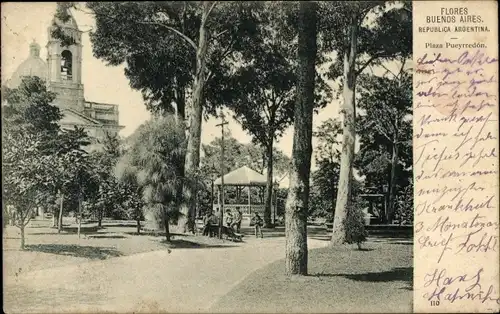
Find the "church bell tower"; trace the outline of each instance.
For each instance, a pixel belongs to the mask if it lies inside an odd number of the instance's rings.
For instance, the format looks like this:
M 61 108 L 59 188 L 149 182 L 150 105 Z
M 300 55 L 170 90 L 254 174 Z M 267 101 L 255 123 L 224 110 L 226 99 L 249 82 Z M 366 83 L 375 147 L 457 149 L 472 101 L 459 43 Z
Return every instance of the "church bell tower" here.
M 82 57 L 82 46 L 81 41 L 82 33 L 79 29 L 74 18 L 70 16 L 69 20 L 64 22 L 54 17 L 51 25 L 48 29 L 47 57 L 48 71 L 48 76 L 47 81 L 49 90 L 57 94 L 54 103 L 61 108 L 73 109 L 79 112 L 84 112 L 84 92 L 83 85 L 81 81 Z M 54 31 L 61 32 L 72 39 L 71 44 L 67 45 L 53 35 Z

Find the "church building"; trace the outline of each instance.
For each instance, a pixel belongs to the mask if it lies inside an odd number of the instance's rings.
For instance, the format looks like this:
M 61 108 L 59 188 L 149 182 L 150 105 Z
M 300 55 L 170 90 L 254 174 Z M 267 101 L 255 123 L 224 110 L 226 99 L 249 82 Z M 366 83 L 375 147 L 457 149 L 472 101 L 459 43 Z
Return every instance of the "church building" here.
M 86 130 L 92 141 L 92 149 L 98 149 L 107 133 L 112 136 L 116 135 L 124 127 L 119 125 L 119 114 L 118 105 L 87 101 L 84 96 L 84 86 L 82 82 L 82 33 L 78 28 L 75 18 L 71 17 L 66 23 L 54 18 L 48 30 L 47 57 L 45 61 L 40 57 L 41 46 L 35 42 L 31 43 L 29 47 L 29 57 L 18 66 L 11 79 L 6 83 L 10 89 L 18 87 L 25 76 L 37 76 L 45 81 L 48 89 L 57 94 L 53 104 L 60 108 L 63 117 L 59 124 L 65 129 L 72 129 L 76 126 Z M 62 45 L 60 40 L 51 35 L 55 27 L 54 23 L 60 27 L 65 34 L 73 38 L 73 44 L 66 46 Z

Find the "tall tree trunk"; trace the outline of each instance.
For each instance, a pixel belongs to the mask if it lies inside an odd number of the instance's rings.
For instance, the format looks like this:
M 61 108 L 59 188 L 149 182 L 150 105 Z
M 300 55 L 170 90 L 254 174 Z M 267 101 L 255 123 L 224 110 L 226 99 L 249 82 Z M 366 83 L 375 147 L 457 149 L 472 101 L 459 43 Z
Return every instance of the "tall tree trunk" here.
M 356 77 L 355 68 L 355 64 L 357 52 L 357 39 L 358 23 L 355 15 L 351 20 L 349 27 L 348 41 L 349 45 L 344 54 L 343 109 L 342 107 L 343 119 L 343 136 L 341 158 L 340 171 L 335 212 L 332 239 L 331 237 L 331 245 L 335 245 L 344 244 L 346 237 L 346 232 L 344 224 L 344 220 L 347 216 L 347 212 L 351 202 L 352 178 L 352 173 L 355 145 L 355 83 Z
M 177 79 L 176 96 L 176 117 L 177 121 L 181 121 L 183 126 L 186 118 L 186 96 L 185 98 L 186 92 L 186 87 L 179 84 Z M 179 184 L 177 188 L 176 195 L 178 210 L 182 212 L 183 201 L 184 188 L 185 190 L 184 184 Z M 185 165 L 186 159 L 185 161 L 186 156 L 183 156 L 182 159 L 181 164 L 176 165 L 177 176 L 180 178 L 185 178 Z M 186 137 L 187 129 L 182 134 Z M 188 207 L 187 203 L 185 206 Z
M 267 165 L 267 178 L 266 187 L 265 200 L 264 223 L 265 227 L 268 228 L 272 227 L 271 214 L 272 202 L 273 180 L 273 139 L 270 137 L 270 141 L 267 145 L 266 149 Z
M 82 214 L 82 198 L 81 193 L 80 191 L 78 198 L 78 232 L 78 236 L 80 239 L 81 232 Z
M 163 216 L 163 220 L 165 231 L 166 241 L 169 242 L 171 241 L 170 233 L 169 228 L 169 216 L 166 212 L 166 208 L 163 208 L 162 211 Z
M 336 198 L 336 192 L 338 191 L 334 190 L 331 196 L 331 205 L 332 215 L 333 213 L 332 217 L 336 216 L 335 215 Z
M 25 227 L 24 222 L 21 222 L 20 226 L 21 240 L 20 246 L 21 250 L 24 250 L 25 248 Z
M 63 210 L 64 200 L 64 196 L 62 192 L 60 192 L 60 204 L 59 208 L 58 223 L 58 233 L 60 233 L 63 229 Z
M 287 275 L 307 275 L 308 254 L 307 249 L 307 217 L 309 201 L 309 190 L 312 147 L 312 127 L 314 99 L 315 64 L 317 49 L 316 38 L 317 34 L 316 25 L 316 2 L 300 2 L 299 7 L 298 70 L 298 100 L 294 110 L 294 137 L 289 191 L 286 203 L 285 224 L 286 247 L 285 270 Z
M 52 228 L 58 228 L 58 213 L 56 209 L 56 208 L 53 209 L 52 224 Z
M 399 151 L 397 145 L 398 144 L 393 144 L 393 148 L 391 162 L 391 171 L 390 182 L 388 202 L 387 211 L 387 216 L 386 218 L 388 223 L 391 223 L 393 218 L 394 205 L 394 201 L 396 192 L 396 181 L 397 175 L 396 177 L 397 168 L 399 157 Z
M 98 222 L 98 228 L 101 228 L 102 226 L 103 213 L 103 209 L 101 208 L 99 208 L 98 211 L 98 218 L 97 216 L 98 220 L 97 218 Z
M 203 1 L 203 11 L 199 31 L 199 36 L 196 57 L 196 71 L 194 79 L 192 100 L 191 107 L 189 111 L 189 119 L 187 145 L 184 170 L 187 177 L 192 178 L 195 176 L 199 167 L 200 158 L 201 130 L 203 107 L 204 100 L 203 97 L 204 88 L 206 81 L 206 58 L 208 42 L 207 40 L 208 36 L 206 26 L 207 21 L 211 5 L 210 1 Z M 181 206 L 181 216 L 178 222 L 178 227 L 186 232 L 186 226 L 194 228 L 194 221 L 192 221 L 193 213 L 195 209 L 195 196 L 197 192 L 197 185 L 190 184 L 184 187 L 184 201 Z
M 141 222 L 140 218 L 137 218 L 136 220 L 137 226 L 136 224 L 137 228 L 137 234 L 140 234 L 141 228 Z

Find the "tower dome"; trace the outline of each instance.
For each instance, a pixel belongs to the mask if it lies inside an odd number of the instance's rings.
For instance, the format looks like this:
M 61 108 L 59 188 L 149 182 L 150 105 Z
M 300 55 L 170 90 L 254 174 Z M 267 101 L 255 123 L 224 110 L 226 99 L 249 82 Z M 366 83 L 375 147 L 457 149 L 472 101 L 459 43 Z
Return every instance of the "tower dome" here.
M 46 81 L 48 76 L 48 68 L 46 62 L 40 58 L 40 45 L 33 41 L 29 47 L 29 57 L 25 61 L 20 64 L 12 76 L 8 83 L 9 88 L 17 88 L 20 84 L 23 78 L 23 77 L 36 76 Z

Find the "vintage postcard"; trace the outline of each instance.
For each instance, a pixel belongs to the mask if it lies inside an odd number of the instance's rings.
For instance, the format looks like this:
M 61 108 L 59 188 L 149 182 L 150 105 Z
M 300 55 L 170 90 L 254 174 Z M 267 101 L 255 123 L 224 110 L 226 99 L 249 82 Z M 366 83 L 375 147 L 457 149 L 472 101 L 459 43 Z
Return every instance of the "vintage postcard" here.
M 490 313 L 500 312 L 499 242 L 498 2 L 486 1 L 222 1 L 105 2 L 2 2 L 1 7 L 1 32 L 3 309 L 5 313 L 451 313 L 463 312 Z
M 416 312 L 498 312 L 500 308 L 499 291 L 499 205 L 498 74 L 498 3 L 493 1 L 423 1 L 413 3 L 413 30 L 415 71 L 414 75 L 413 148 L 415 188 L 414 253 L 414 308 Z

